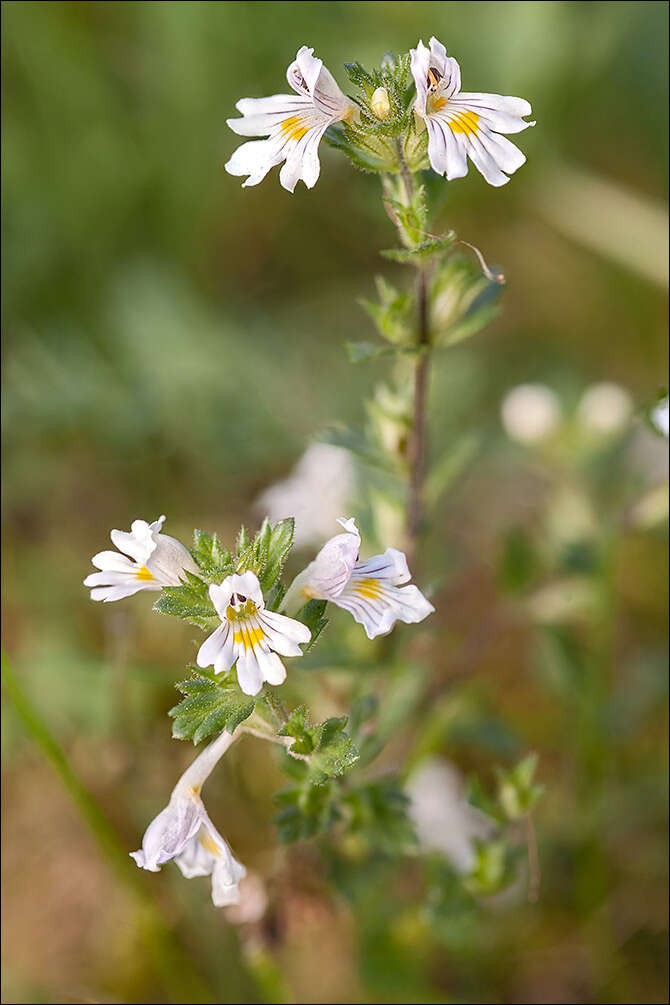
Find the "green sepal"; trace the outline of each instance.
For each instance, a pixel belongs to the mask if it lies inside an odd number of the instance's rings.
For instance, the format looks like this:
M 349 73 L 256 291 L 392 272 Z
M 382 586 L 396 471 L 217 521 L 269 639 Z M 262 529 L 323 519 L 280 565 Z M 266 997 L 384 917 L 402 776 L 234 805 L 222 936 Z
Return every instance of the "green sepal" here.
M 306 774 L 305 781 L 312 785 L 321 785 L 329 778 L 341 776 L 359 759 L 359 753 L 353 742 L 344 730 L 347 723 L 347 717 L 334 717 L 314 726 L 308 725 L 307 708 L 301 706 L 292 713 L 287 721 L 279 731 L 279 735 L 294 737 L 294 742 L 289 749 L 289 753 L 306 758 L 304 762 Z
M 191 667 L 195 676 L 176 685 L 185 697 L 167 713 L 174 719 L 172 731 L 173 738 L 190 739 L 196 744 L 211 734 L 225 730 L 232 733 L 237 726 L 251 715 L 255 707 L 255 699 L 243 693 L 238 685 L 236 672 L 230 671 L 223 676 Z

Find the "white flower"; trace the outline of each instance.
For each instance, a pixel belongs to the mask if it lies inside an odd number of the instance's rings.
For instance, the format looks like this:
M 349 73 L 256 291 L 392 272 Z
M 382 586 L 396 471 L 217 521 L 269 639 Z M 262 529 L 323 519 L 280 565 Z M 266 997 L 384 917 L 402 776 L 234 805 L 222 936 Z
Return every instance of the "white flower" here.
M 207 813 L 200 795 L 201 786 L 236 737 L 225 731 L 203 751 L 181 777 L 174 789 L 167 807 L 150 823 L 144 835 L 141 850 L 130 853 L 139 867 L 157 873 L 162 865 L 173 858 L 185 877 L 212 876 L 212 899 L 217 908 L 239 902 L 238 884 L 246 874 L 246 868 L 235 859 L 228 844 L 214 826 Z
M 410 798 L 409 815 L 415 826 L 420 845 L 429 851 L 441 851 L 459 873 L 467 874 L 475 866 L 475 841 L 490 838 L 495 828 L 494 821 L 465 800 L 463 782 L 459 773 L 448 761 L 436 757 L 423 762 L 411 775 L 405 788 Z
M 338 515 L 346 508 L 353 492 L 355 472 L 350 452 L 338 446 L 318 442 L 310 445 L 287 477 L 263 491 L 254 505 L 260 515 L 267 516 L 273 523 L 290 516 L 295 519 L 294 546 L 299 547 L 321 541 L 326 537 Z M 314 505 L 314 499 L 318 499 L 318 505 Z
M 91 588 L 91 599 L 95 601 L 115 601 L 132 595 L 141 590 L 159 590 L 166 586 L 179 586 L 184 570 L 198 574 L 198 569 L 187 549 L 177 540 L 160 532 L 166 516 L 162 516 L 152 523 L 137 519 L 132 523 L 130 533 L 112 529 L 110 536 L 118 551 L 103 551 L 93 556 L 92 563 L 101 571 L 90 574 L 84 581 L 84 585 Z
M 299 605 L 313 598 L 328 600 L 351 613 L 356 621 L 364 626 L 367 636 L 371 639 L 389 632 L 398 620 L 408 623 L 420 622 L 435 609 L 415 585 L 405 585 L 411 578 L 404 553 L 390 547 L 381 555 L 359 562 L 360 535 L 353 519 L 338 519 L 346 532 L 336 535 L 325 544 L 312 563 L 295 579 L 286 596 L 283 606 Z
M 197 655 L 197 665 L 203 668 L 213 666 L 216 673 L 228 671 L 236 661 L 238 682 L 245 694 L 257 695 L 266 680 L 271 685 L 280 685 L 286 679 L 286 670 L 279 656 L 302 656 L 299 644 L 310 642 L 311 632 L 304 624 L 280 614 L 266 610 L 258 579 L 253 572 L 248 571 L 242 575 L 235 574 L 228 577 L 219 585 L 210 585 L 209 594 L 222 623 L 203 643 Z
M 668 438 L 670 431 L 670 416 L 669 397 L 666 395 L 654 408 L 651 413 L 651 421 L 655 428 L 664 436 Z
M 584 425 L 594 433 L 603 434 L 610 434 L 618 432 L 625 427 L 631 416 L 633 409 L 633 403 L 629 392 L 615 383 L 607 382 L 602 382 L 589 386 L 584 393 L 578 405 L 578 414 Z
M 523 443 L 532 443 L 544 439 L 556 428 L 560 419 L 560 401 L 554 391 L 542 384 L 523 384 L 512 389 L 503 400 L 501 411 L 503 425 L 509 437 Z
M 521 98 L 491 94 L 461 92 L 460 66 L 455 59 L 447 57 L 446 48 L 433 36 L 428 49 L 420 40 L 416 49 L 410 50 L 412 71 L 417 91 L 414 111 L 425 122 L 428 132 L 428 155 L 432 169 L 450 180 L 466 176 L 468 169 L 467 156 L 491 186 L 500 186 L 508 182 L 509 176 L 527 160 L 522 152 L 499 133 L 517 133 L 534 124 L 522 118 L 531 113 L 531 105 Z
M 269 138 L 245 143 L 235 151 L 224 167 L 231 175 L 248 176 L 243 186 L 257 185 L 274 166 L 284 162 L 280 172 L 280 184 L 291 193 L 300 179 L 311 189 L 319 177 L 318 145 L 326 129 L 335 122 L 348 118 L 354 109 L 320 59 L 313 56 L 313 48 L 302 46 L 287 71 L 287 80 L 298 96 L 281 94 L 265 98 L 244 98 L 235 105 L 244 118 L 227 120 L 228 127 L 241 136 L 265 136 Z

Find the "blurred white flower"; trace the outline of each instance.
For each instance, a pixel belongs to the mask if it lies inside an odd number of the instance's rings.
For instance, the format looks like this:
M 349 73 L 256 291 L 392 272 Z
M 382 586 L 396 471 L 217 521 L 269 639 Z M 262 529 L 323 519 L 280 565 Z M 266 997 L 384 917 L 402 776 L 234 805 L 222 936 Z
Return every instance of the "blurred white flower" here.
M 536 123 L 523 121 L 532 111 L 530 103 L 521 98 L 484 93 L 461 93 L 460 67 L 455 59 L 447 57 L 446 48 L 433 36 L 427 48 L 420 40 L 416 49 L 410 50 L 412 72 L 417 92 L 414 108 L 416 115 L 425 122 L 428 132 L 428 157 L 434 171 L 450 180 L 465 176 L 468 170 L 467 156 L 490 185 L 499 186 L 506 184 L 510 175 L 526 162 L 524 154 L 500 133 L 517 133 Z
M 250 570 L 241 575 L 230 575 L 219 585 L 209 586 L 209 594 L 222 623 L 202 644 L 197 655 L 197 666 L 204 668 L 213 666 L 216 673 L 228 671 L 236 661 L 238 683 L 245 694 L 254 695 L 260 691 L 265 681 L 273 685 L 282 684 L 286 677 L 286 670 L 278 655 L 289 656 L 302 656 L 298 643 L 305 644 L 311 640 L 311 631 L 306 625 L 280 614 L 265 609 L 264 599 L 257 576 Z
M 350 453 L 343 448 L 323 443 L 315 443 L 310 445 L 287 477 L 263 491 L 253 506 L 260 515 L 268 516 L 272 523 L 293 515 L 295 521 L 294 546 L 299 547 L 320 542 L 329 532 L 339 513 L 346 509 L 354 489 L 355 471 Z
M 633 409 L 633 402 L 629 392 L 619 385 L 609 382 L 602 382 L 589 386 L 584 393 L 579 403 L 577 413 L 579 418 L 586 427 L 596 433 L 605 435 L 615 433 L 623 429 L 630 419 Z
M 166 586 L 178 586 L 185 570 L 195 573 L 199 571 L 190 554 L 181 542 L 160 532 L 165 519 L 164 515 L 150 524 L 142 520 L 136 520 L 132 523 L 130 533 L 112 529 L 110 536 L 118 551 L 104 551 L 94 555 L 91 561 L 101 571 L 88 575 L 83 584 L 91 589 L 91 599 L 95 601 L 115 601 L 132 595 L 141 590 L 157 591 Z
M 144 835 L 141 849 L 131 854 L 139 867 L 156 873 L 165 862 L 173 858 L 185 877 L 212 876 L 212 899 L 217 908 L 239 902 L 238 884 L 246 874 L 246 868 L 235 859 L 228 844 L 214 826 L 207 813 L 200 795 L 201 788 L 208 776 L 235 739 L 235 734 L 224 732 L 202 752 L 180 778 L 172 793 L 168 805 L 149 825 Z
M 495 828 L 494 821 L 466 801 L 463 782 L 459 773 L 448 761 L 440 758 L 432 758 L 425 761 L 411 774 L 405 787 L 410 800 L 409 815 L 413 822 L 421 845 L 426 849 L 441 852 L 458 872 L 466 875 L 475 865 L 475 840 L 485 840 L 491 836 Z
M 312 563 L 295 578 L 284 599 L 282 608 L 297 609 L 309 599 L 325 599 L 346 610 L 363 626 L 369 639 L 388 633 L 398 620 L 408 623 L 418 623 L 436 610 L 415 585 L 406 585 L 411 577 L 404 554 L 390 547 L 381 555 L 375 556 L 363 562 L 358 561 L 361 539 L 354 520 L 341 518 L 337 521 L 343 526 L 345 533 L 337 535 L 326 542 Z
M 651 413 L 651 420 L 655 428 L 667 438 L 670 436 L 670 424 L 669 397 L 666 395 L 655 407 Z
M 509 437 L 524 443 L 532 443 L 542 440 L 555 430 L 560 420 L 560 401 L 555 392 L 545 385 L 528 383 L 514 387 L 504 398 L 501 409 L 502 423 Z
M 355 106 L 344 95 L 320 59 L 313 56 L 314 49 L 302 46 L 287 71 L 287 80 L 298 96 L 281 94 L 265 98 L 246 98 L 238 101 L 236 107 L 243 117 L 239 119 L 228 119 L 227 124 L 236 134 L 244 136 L 265 136 L 269 138 L 243 143 L 224 166 L 231 175 L 248 176 L 242 186 L 257 185 L 274 166 L 284 162 L 280 172 L 280 184 L 291 193 L 301 178 L 309 189 L 315 185 L 320 173 L 318 146 L 323 134 L 329 126 L 352 115 Z

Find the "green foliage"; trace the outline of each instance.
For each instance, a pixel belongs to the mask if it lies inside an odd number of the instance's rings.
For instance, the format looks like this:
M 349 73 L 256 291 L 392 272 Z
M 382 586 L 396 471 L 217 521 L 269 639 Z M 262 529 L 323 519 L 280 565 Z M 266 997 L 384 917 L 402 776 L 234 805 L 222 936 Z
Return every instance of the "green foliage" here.
M 513 878 L 512 859 L 508 845 L 503 841 L 475 842 L 475 862 L 472 869 L 463 882 L 465 889 L 476 896 L 489 896 L 499 892 L 509 884 Z
M 224 730 L 232 733 L 237 726 L 251 715 L 255 707 L 255 699 L 241 692 L 236 674 L 233 670 L 224 675 L 218 675 L 192 667 L 193 677 L 175 685 L 185 697 L 167 713 L 174 719 L 172 733 L 176 739 L 192 739 L 195 744 L 212 734 Z
M 538 760 L 537 753 L 532 753 L 524 757 L 511 771 L 498 770 L 498 798 L 501 806 L 507 818 L 511 821 L 519 820 L 531 812 L 544 792 L 544 786 L 534 781 Z
M 431 282 L 429 295 L 432 341 L 438 347 L 450 346 L 469 338 L 483 329 L 497 316 L 499 309 L 496 303 L 502 288 L 500 283 L 487 279 L 478 268 L 468 259 L 459 256 L 451 258 L 437 269 Z
M 347 809 L 349 832 L 363 838 L 371 852 L 381 852 L 389 854 L 404 854 L 417 845 L 417 840 L 413 825 L 407 815 L 409 800 L 405 794 L 398 779 L 391 776 L 365 784 L 346 793 L 342 799 L 341 806 Z
M 323 616 L 327 606 L 327 600 L 312 599 L 295 614 L 295 619 L 300 621 L 310 629 L 312 636 L 310 642 L 303 648 L 303 653 L 308 653 L 328 623 L 328 619 Z
M 307 786 L 299 785 L 284 789 L 275 795 L 275 800 L 281 808 L 276 817 L 279 840 L 283 843 L 289 843 L 300 840 L 307 840 L 319 833 L 326 831 L 341 817 L 336 805 L 335 788 L 332 782 L 320 786 L 311 785 Z
M 221 545 L 216 534 L 211 536 L 202 530 L 195 530 L 193 547 L 191 553 L 196 563 L 202 571 L 207 582 L 219 583 L 233 572 L 234 568 L 230 552 Z
M 421 265 L 433 256 L 450 248 L 456 237 L 455 232 L 450 232 L 444 236 L 426 239 L 412 247 L 397 249 L 384 249 L 379 253 L 386 259 L 402 264 Z
M 321 785 L 329 778 L 341 776 L 358 760 L 359 754 L 351 739 L 344 731 L 348 717 L 334 717 L 314 726 L 308 726 L 308 714 L 305 706 L 301 706 L 292 713 L 288 720 L 279 731 L 279 735 L 294 737 L 294 741 L 289 749 L 289 753 L 302 757 L 306 766 L 305 781 L 312 785 Z
M 359 301 L 373 321 L 380 335 L 389 342 L 395 345 L 407 345 L 411 343 L 413 334 L 413 319 L 414 307 L 412 295 L 405 291 L 399 291 L 394 287 L 382 276 L 377 276 L 375 280 L 379 299 L 379 304 L 365 298 Z
M 156 612 L 172 615 L 206 630 L 212 627 L 219 621 L 218 616 L 209 596 L 207 584 L 197 576 L 187 571 L 183 574 L 187 581 L 185 585 L 174 587 L 164 587 L 153 608 Z
M 240 531 L 237 542 L 236 565 L 236 572 L 253 571 L 257 576 L 263 592 L 270 590 L 278 580 L 284 563 L 293 542 L 294 526 L 293 518 L 284 519 L 272 526 L 266 518 L 254 539 L 250 540 L 244 528 Z

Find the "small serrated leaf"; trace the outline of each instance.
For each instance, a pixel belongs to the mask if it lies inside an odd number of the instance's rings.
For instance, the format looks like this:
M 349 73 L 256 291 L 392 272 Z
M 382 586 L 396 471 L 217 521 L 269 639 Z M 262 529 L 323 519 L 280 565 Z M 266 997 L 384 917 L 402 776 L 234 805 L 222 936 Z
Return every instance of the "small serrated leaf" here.
M 255 706 L 255 699 L 243 693 L 238 685 L 235 672 L 231 671 L 219 680 L 214 680 L 209 676 L 205 676 L 198 671 L 193 678 L 179 683 L 177 687 L 185 697 L 167 713 L 174 719 L 173 736 L 178 739 L 192 739 L 195 744 L 215 732 L 225 730 L 232 733 L 237 726 L 253 713 Z

